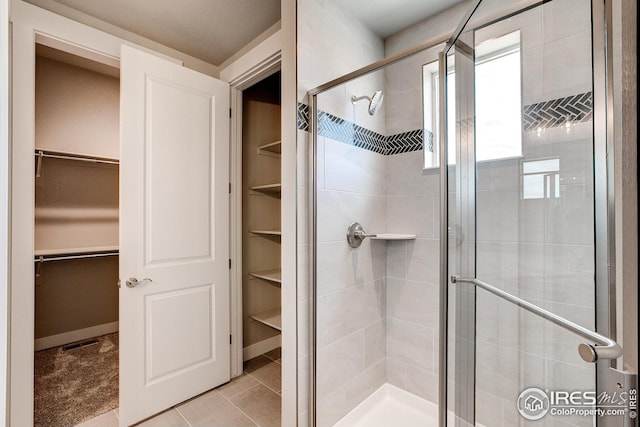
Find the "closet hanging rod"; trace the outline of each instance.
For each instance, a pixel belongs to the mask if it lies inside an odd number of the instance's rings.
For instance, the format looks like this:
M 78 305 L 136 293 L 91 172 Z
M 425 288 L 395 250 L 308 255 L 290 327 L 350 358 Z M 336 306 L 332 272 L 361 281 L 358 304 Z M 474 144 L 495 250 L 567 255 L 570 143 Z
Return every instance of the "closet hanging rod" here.
M 85 157 L 79 156 L 67 155 L 63 154 L 49 153 L 42 150 L 37 150 L 35 153 L 36 157 L 37 155 L 40 163 L 42 158 L 50 158 L 68 160 L 82 161 L 86 162 L 119 165 L 119 160 L 110 160 L 98 158 Z
M 60 261 L 65 260 L 85 259 L 90 258 L 96 258 L 114 256 L 118 256 L 120 252 L 104 252 L 102 253 L 91 253 L 74 255 L 58 256 L 41 256 L 35 257 L 34 262 Z

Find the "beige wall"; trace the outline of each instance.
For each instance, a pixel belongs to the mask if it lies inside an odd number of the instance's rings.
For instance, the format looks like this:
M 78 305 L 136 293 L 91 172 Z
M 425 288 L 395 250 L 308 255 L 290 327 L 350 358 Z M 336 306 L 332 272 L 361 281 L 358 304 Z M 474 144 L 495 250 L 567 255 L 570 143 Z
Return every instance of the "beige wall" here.
M 36 66 L 36 148 L 60 152 L 66 152 L 100 157 L 119 158 L 119 79 L 42 57 L 37 57 Z
M 62 255 L 74 252 L 90 252 L 102 249 L 116 250 L 118 246 L 119 202 L 119 166 L 78 161 L 43 158 L 35 191 L 35 255 Z M 36 57 L 36 147 L 44 150 L 101 157 L 117 158 L 119 145 L 119 83 L 118 79 L 42 57 Z M 94 259 L 53 261 L 36 264 L 35 299 L 35 338 L 41 338 L 118 321 L 118 257 Z

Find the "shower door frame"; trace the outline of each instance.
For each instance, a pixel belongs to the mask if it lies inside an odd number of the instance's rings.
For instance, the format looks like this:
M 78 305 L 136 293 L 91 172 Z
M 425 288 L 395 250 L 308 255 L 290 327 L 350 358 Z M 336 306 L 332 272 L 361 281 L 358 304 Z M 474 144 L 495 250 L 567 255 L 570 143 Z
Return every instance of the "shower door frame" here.
M 604 0 L 591 0 L 591 12 L 593 115 L 594 195 L 595 291 L 595 314 L 596 333 L 616 338 L 615 227 L 613 132 L 612 2 Z M 472 307 L 470 311 L 456 314 L 456 331 L 462 338 L 456 337 L 455 380 L 462 379 L 463 384 L 456 383 L 453 413 L 470 425 L 475 425 L 475 405 L 468 405 L 469 398 L 475 400 L 475 348 L 470 348 L 469 340 L 464 339 L 469 333 L 475 333 L 475 286 L 468 292 L 463 292 L 458 285 L 455 290 L 457 306 Z M 439 337 L 440 355 L 439 426 L 447 427 L 448 399 L 448 364 L 449 266 L 448 168 L 441 168 L 440 189 L 441 220 L 440 239 L 440 333 Z M 448 146 L 446 109 L 447 89 L 447 59 L 453 47 L 459 47 L 473 43 L 473 33 L 479 29 L 541 5 L 547 2 L 539 0 L 519 2 L 520 7 L 504 11 L 498 16 L 490 16 L 470 28 L 466 28 L 476 11 L 484 0 L 475 0 L 439 56 L 439 71 L 444 78 L 440 78 L 440 165 L 447 165 Z M 616 360 L 604 359 L 596 362 L 596 392 L 600 395 L 611 378 L 611 368 L 616 368 Z M 460 165 L 464 163 L 468 170 L 462 172 L 470 178 L 467 187 L 475 186 L 476 162 L 467 154 L 457 151 L 456 173 L 460 179 Z M 462 103 L 467 112 L 473 112 L 475 102 L 473 96 L 464 98 L 456 87 L 456 105 L 459 110 Z M 466 64 L 463 70 L 473 81 L 464 83 L 462 90 L 468 91 L 474 87 L 472 65 Z M 470 191 L 461 198 L 475 212 L 475 196 L 469 196 Z M 468 271 L 461 272 L 475 277 L 475 266 L 464 265 Z M 596 418 L 596 426 L 610 425 L 607 419 Z M 468 221 L 471 225 L 470 230 L 475 245 L 475 221 Z M 473 130 L 468 130 L 464 136 L 468 140 L 473 140 Z M 460 57 L 456 50 L 456 67 L 460 67 Z M 470 145 L 475 151 L 475 143 L 471 141 Z M 466 39 L 459 43 L 462 36 Z M 456 79 L 457 86 L 461 79 Z M 469 261 L 468 256 L 462 261 Z
M 310 212 L 309 223 L 311 264 L 309 277 L 311 286 L 310 293 L 309 320 L 309 396 L 309 427 L 316 427 L 317 423 L 316 391 L 317 343 L 317 302 L 316 298 L 317 290 L 317 200 L 317 164 L 318 160 L 317 151 L 317 134 L 318 130 L 317 115 L 318 111 L 317 100 L 318 95 L 344 83 L 376 71 L 414 55 L 441 45 L 445 45 L 447 41 L 451 39 L 453 32 L 447 34 L 427 40 L 427 41 L 401 52 L 378 61 L 307 91 L 307 97 L 309 104 L 309 139 L 311 156 L 310 169 L 310 180 L 309 184 L 310 190 Z
M 439 367 L 439 427 L 447 427 L 448 352 L 447 343 L 449 306 L 448 249 L 448 201 L 446 101 L 446 54 L 453 45 L 483 0 L 475 0 L 455 31 L 429 40 L 397 54 L 380 60 L 309 90 L 307 94 L 309 109 L 309 140 L 311 153 L 310 170 L 310 211 L 309 222 L 311 266 L 310 275 L 309 339 L 310 343 L 309 368 L 309 427 L 315 427 L 317 418 L 316 396 L 317 339 L 317 302 L 316 298 L 317 286 L 317 131 L 318 95 L 346 82 L 376 71 L 416 54 L 443 44 L 445 48 L 439 55 L 439 74 L 445 77 L 440 79 L 439 116 L 440 134 L 440 226 Z M 596 330 L 603 335 L 616 337 L 615 293 L 615 244 L 613 158 L 613 116 L 612 37 L 612 3 L 607 0 L 592 0 L 593 108 L 594 143 L 595 241 L 595 256 Z M 545 0 L 528 1 L 526 5 L 514 0 L 512 8 L 478 23 L 477 27 L 484 26 L 525 10 L 543 4 Z M 599 392 L 609 376 L 609 367 L 616 367 L 616 360 L 604 360 L 597 364 L 596 383 Z M 468 385 L 464 392 L 468 396 L 474 396 L 474 384 Z M 465 366 L 455 369 L 466 369 L 470 377 L 476 367 Z

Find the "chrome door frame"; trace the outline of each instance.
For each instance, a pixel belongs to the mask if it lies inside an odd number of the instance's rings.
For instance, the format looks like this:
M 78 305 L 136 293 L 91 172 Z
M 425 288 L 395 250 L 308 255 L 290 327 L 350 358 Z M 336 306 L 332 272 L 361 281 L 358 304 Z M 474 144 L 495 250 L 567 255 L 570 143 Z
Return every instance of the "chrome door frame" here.
M 616 336 L 615 205 L 614 180 L 613 93 L 612 0 L 592 0 L 592 66 L 593 110 L 594 190 L 595 290 L 595 312 L 596 332 L 616 340 Z M 448 386 L 447 381 L 448 347 L 448 313 L 449 309 L 448 292 L 449 280 L 448 273 L 448 241 L 449 217 L 447 208 L 448 202 L 448 168 L 441 168 L 441 189 L 440 201 L 441 207 L 440 252 L 440 328 L 439 332 L 440 358 L 439 426 L 447 427 Z M 439 57 L 441 75 L 447 68 L 446 59 L 449 52 L 463 34 L 504 19 L 509 16 L 543 4 L 543 1 L 532 1 L 517 9 L 507 8 L 502 16 L 478 20 L 468 30 L 466 27 L 483 0 L 476 0 L 471 6 Z M 440 78 L 441 101 L 440 106 L 440 151 L 441 165 L 447 165 L 446 78 Z M 603 392 L 611 375 L 610 368 L 616 368 L 616 360 L 605 359 L 596 364 L 596 393 Z M 462 396 L 473 396 L 476 390 L 468 390 L 475 385 L 467 380 L 476 367 L 469 366 L 467 361 L 467 366 L 455 366 L 456 377 L 466 378 L 463 391 L 456 388 L 456 406 Z M 466 421 L 475 424 L 475 411 L 471 411 L 465 406 L 462 416 Z M 465 99 L 456 90 L 456 106 Z M 464 318 L 469 327 L 475 326 L 475 319 Z M 596 425 L 609 425 L 606 420 L 596 418 Z M 458 160 L 465 160 L 457 153 Z M 460 351 L 456 342 L 456 354 Z M 457 416 L 459 408 L 454 408 Z
M 612 32 L 612 8 L 610 0 L 592 0 L 592 27 L 594 115 L 595 210 L 596 276 L 596 331 L 610 337 L 615 337 L 615 226 L 613 164 L 613 117 Z M 445 48 L 439 55 L 439 74 L 445 77 L 440 79 L 440 165 L 447 165 L 446 104 L 446 55 L 471 19 L 482 0 L 474 0 L 457 29 L 450 34 L 432 39 L 400 53 L 373 63 L 307 91 L 310 120 L 310 149 L 312 153 L 310 185 L 312 193 L 310 211 L 311 261 L 310 334 L 310 353 L 309 426 L 316 427 L 316 357 L 317 343 L 315 339 L 317 306 L 315 298 L 317 275 L 316 243 L 317 239 L 317 122 L 317 98 L 319 94 L 346 82 L 378 70 L 420 52 L 446 42 Z M 448 259 L 448 176 L 446 167 L 441 167 L 440 182 L 440 265 L 439 362 L 439 427 L 447 427 L 447 386 L 448 350 L 447 345 L 449 300 Z M 520 2 L 504 12 L 497 20 L 494 15 L 490 20 L 474 22 L 475 26 L 483 26 L 544 2 L 537 0 L 522 6 Z M 597 369 L 597 387 L 600 392 L 609 368 L 604 366 Z

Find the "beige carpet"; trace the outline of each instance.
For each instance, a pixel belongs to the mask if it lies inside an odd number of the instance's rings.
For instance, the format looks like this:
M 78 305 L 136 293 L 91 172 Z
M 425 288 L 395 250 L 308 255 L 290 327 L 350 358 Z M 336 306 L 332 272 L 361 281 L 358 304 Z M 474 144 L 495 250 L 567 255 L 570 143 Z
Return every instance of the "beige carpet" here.
M 100 343 L 65 351 L 61 347 L 35 352 L 35 404 L 34 427 L 65 427 L 72 426 L 118 407 L 118 333 L 97 338 Z

